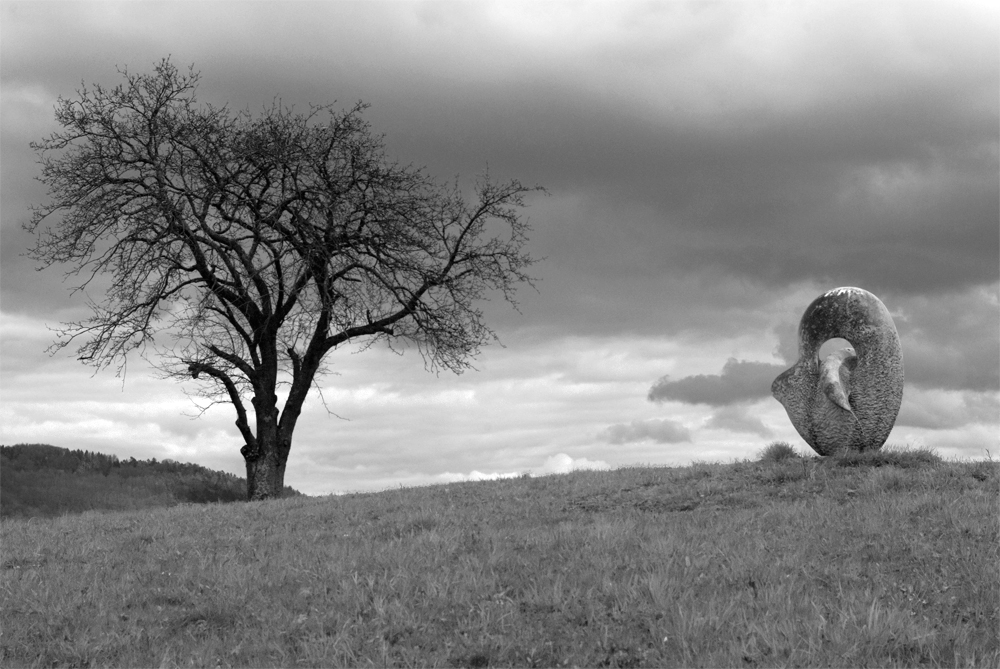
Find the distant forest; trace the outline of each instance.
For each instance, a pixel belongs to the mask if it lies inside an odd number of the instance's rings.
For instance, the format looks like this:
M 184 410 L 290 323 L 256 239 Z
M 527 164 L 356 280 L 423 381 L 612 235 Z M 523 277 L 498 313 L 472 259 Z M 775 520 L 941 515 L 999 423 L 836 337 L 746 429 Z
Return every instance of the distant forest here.
M 44 444 L 18 444 L 11 446 L 0 446 L 0 517 L 48 517 L 91 510 L 121 511 L 175 505 L 183 503 L 216 503 L 244 501 L 246 497 L 246 480 L 228 473 L 211 470 L 198 465 L 166 460 L 120 460 L 116 456 L 80 450 L 71 450 Z M 294 496 L 302 494 L 286 485 L 283 496 Z

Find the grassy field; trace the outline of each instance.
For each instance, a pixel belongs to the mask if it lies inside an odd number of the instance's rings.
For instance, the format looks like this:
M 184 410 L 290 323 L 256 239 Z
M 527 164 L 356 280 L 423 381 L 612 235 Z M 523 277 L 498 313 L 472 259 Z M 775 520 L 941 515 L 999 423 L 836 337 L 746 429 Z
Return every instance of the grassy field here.
M 644 468 L 457 484 L 332 497 L 110 513 L 3 522 L 0 662 L 4 667 L 339 666 L 351 665 L 697 667 L 824 666 L 1000 666 L 998 499 L 1000 463 L 941 461 L 925 450 L 833 459 L 798 458 L 773 448 L 763 460 L 673 468 Z

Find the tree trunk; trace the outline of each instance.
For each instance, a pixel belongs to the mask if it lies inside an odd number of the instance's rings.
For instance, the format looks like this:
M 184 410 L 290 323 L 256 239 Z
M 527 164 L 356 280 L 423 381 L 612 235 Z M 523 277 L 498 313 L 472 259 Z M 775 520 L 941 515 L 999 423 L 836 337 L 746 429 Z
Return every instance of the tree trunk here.
M 269 406 L 259 406 L 256 397 L 252 400 L 257 411 L 257 431 L 255 448 L 246 445 L 240 450 L 245 460 L 247 472 L 247 500 L 252 501 L 281 497 L 284 486 L 284 473 L 290 446 L 290 439 L 283 445 L 279 435 L 277 416 L 279 412 L 275 404 L 277 399 L 275 396 Z
M 284 464 L 279 462 L 277 444 L 273 441 L 258 439 L 259 450 L 256 456 L 244 447 L 244 455 L 247 473 L 247 501 L 261 500 L 280 497 L 283 488 Z

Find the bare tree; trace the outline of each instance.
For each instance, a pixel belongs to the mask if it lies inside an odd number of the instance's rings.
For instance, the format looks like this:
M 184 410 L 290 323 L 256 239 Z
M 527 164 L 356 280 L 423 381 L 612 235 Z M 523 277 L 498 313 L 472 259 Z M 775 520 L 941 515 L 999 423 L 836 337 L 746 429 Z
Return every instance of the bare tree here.
M 540 189 L 480 179 L 473 204 L 456 187 L 440 187 L 421 170 L 387 161 L 382 140 L 361 117 L 365 104 L 340 113 L 325 105 L 301 114 L 276 103 L 257 116 L 196 103 L 197 72 L 180 72 L 166 58 L 147 76 L 120 71 L 125 81 L 113 89 L 83 86 L 75 99 L 59 99 L 55 113 L 62 130 L 31 146 L 39 156 L 50 202 L 35 209 L 25 228 L 38 235 L 30 254 L 45 267 L 66 263 L 78 289 L 110 284 L 86 321 L 64 324 L 54 350 L 76 341 L 80 360 L 101 368 L 114 364 L 121 374 L 130 352 L 146 353 L 170 377 L 198 380 L 198 394 L 234 405 L 247 470 L 248 500 L 280 495 L 293 434 L 305 400 L 330 351 L 348 343 L 415 344 L 431 368 L 461 372 L 494 335 L 473 303 L 490 291 L 499 291 L 513 306 L 517 284 L 532 281 L 525 271 L 534 261 L 525 250 L 528 226 L 519 214 L 525 194 Z M 278 387 L 287 383 L 287 400 L 279 407 Z

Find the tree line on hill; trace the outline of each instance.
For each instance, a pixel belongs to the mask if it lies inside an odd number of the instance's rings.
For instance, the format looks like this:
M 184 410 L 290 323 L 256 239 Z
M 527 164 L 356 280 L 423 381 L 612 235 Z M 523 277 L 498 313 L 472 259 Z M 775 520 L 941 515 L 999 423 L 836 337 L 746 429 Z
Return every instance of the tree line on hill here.
M 246 479 L 224 472 L 216 471 L 194 464 L 165 460 L 121 460 L 117 456 L 81 450 L 71 450 L 45 444 L 0 445 L 0 517 L 48 517 L 91 510 L 119 511 L 178 505 L 182 503 L 226 503 L 246 500 Z M 302 494 L 286 485 L 282 495 L 291 496 Z

